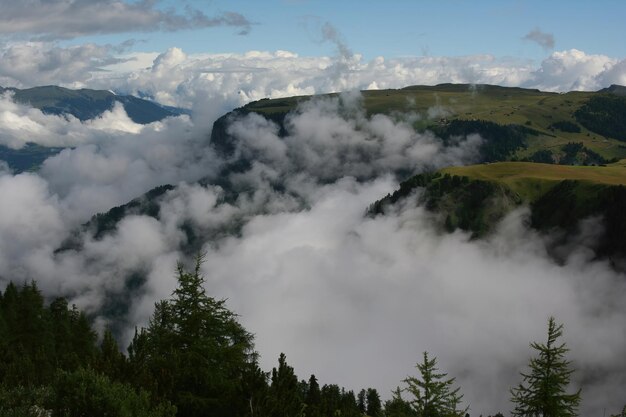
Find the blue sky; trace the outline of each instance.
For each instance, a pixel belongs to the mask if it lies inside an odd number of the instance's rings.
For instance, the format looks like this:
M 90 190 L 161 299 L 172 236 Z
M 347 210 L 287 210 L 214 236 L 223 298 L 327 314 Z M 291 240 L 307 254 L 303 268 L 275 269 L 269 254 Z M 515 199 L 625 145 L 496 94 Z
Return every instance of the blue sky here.
M 195 0 L 182 2 L 161 2 L 159 7 L 166 9 L 172 7 L 183 13 L 185 6 L 197 9 L 209 16 L 228 11 L 240 13 L 253 23 L 248 35 L 238 35 L 238 29 L 229 27 L 212 27 L 201 29 L 188 29 L 172 32 L 135 33 L 131 32 L 113 35 L 75 38 L 70 43 L 90 41 L 98 43 L 120 43 L 129 39 L 140 40 L 133 46 L 133 51 L 162 51 L 170 47 L 179 47 L 190 53 L 243 52 L 251 50 L 288 50 L 308 57 L 334 54 L 334 45 L 322 41 L 320 26 L 327 22 L 334 26 L 345 43 L 353 52 L 362 54 L 366 60 L 382 55 L 388 58 L 407 56 L 458 56 L 480 54 L 538 60 L 548 55 L 552 50 L 522 38 L 536 28 L 554 36 L 554 50 L 580 49 L 589 54 L 603 54 L 620 58 L 626 55 L 626 26 L 623 22 L 626 15 L 626 2 L 620 1 L 479 1 L 448 0 L 434 1 L 373 1 L 343 0 L 339 1 L 275 0 L 219 0 L 211 1 Z
M 575 1 L 497 0 L 482 1 L 452 0 L 427 1 L 303 0 L 32 0 L 26 2 L 0 0 L 0 85 L 22 87 L 52 84 L 75 88 L 101 88 L 127 94 L 139 94 L 169 105 L 192 106 L 200 91 L 212 97 L 226 98 L 229 107 L 262 98 L 342 91 L 348 89 L 398 88 L 413 84 L 480 83 L 536 88 L 548 91 L 597 90 L 613 84 L 626 85 L 626 24 L 626 2 L 613 0 L 591 2 Z

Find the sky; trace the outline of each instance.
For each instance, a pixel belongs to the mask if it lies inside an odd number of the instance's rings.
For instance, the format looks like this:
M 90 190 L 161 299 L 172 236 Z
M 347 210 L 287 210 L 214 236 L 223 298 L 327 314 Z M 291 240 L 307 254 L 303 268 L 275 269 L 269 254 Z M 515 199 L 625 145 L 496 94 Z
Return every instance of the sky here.
M 142 41 L 132 49 L 138 51 L 161 51 L 171 47 L 184 47 L 187 53 L 207 53 L 287 50 L 303 56 L 330 55 L 334 53 L 332 46 L 324 43 L 319 31 L 319 25 L 328 22 L 338 29 L 345 43 L 368 60 L 381 56 L 392 58 L 407 56 L 453 56 L 483 54 L 540 61 L 553 49 L 559 50 L 577 48 L 591 54 L 602 54 L 619 57 L 626 53 L 622 40 L 626 34 L 622 21 L 626 8 L 622 1 L 589 2 L 585 1 L 471 1 L 455 0 L 433 1 L 411 1 L 395 0 L 386 2 L 345 0 L 340 1 L 274 0 L 261 2 L 236 0 L 232 1 L 206 1 L 162 2 L 159 7 L 164 8 L 175 7 L 181 14 L 183 5 L 202 11 L 208 17 L 227 12 L 239 13 L 249 22 L 249 26 L 233 27 L 226 26 L 203 29 L 183 30 L 173 33 L 136 33 L 94 37 L 89 40 L 99 43 L 121 43 L 130 37 Z M 538 30 L 553 37 L 554 43 L 546 47 L 523 38 L 534 30 Z M 245 34 L 237 36 L 243 30 Z
M 334 92 L 355 89 L 399 88 L 414 84 L 461 83 L 484 83 L 535 88 L 551 91 L 596 90 L 614 84 L 626 84 L 625 29 L 621 21 L 626 12 L 626 5 L 620 1 L 461 1 L 318 1 L 296 0 L 247 1 L 89 0 L 32 0 L 21 2 L 0 0 L 0 86 L 26 87 L 54 84 L 73 88 L 98 88 L 145 97 L 164 104 L 192 108 L 200 98 L 221 103 L 224 111 L 260 98 Z
M 46 296 L 64 295 L 94 316 L 99 330 L 111 319 L 100 314 L 109 300 L 129 298 L 124 279 L 140 272 L 147 281 L 132 293 L 132 302 L 122 320 L 121 345 L 125 347 L 136 326 L 147 324 L 155 302 L 172 295 L 176 262 L 185 259 L 185 228 L 193 223 L 207 253 L 204 269 L 208 294 L 225 299 L 255 338 L 263 369 L 270 370 L 281 351 L 302 379 L 314 372 L 321 383 L 336 383 L 352 389 L 375 386 L 385 398 L 409 374 L 425 349 L 437 356 L 442 370 L 457 378 L 473 415 L 510 411 L 509 392 L 530 357 L 529 341 L 543 340 L 549 315 L 562 322 L 575 367 L 574 386 L 583 386 L 583 416 L 619 412 L 626 385 L 625 277 L 607 262 L 595 260 L 588 245 L 602 228 L 601 218 L 584 219 L 574 240 L 558 250 L 564 259 L 557 264 L 547 249 L 556 240 L 528 228 L 529 209 L 522 207 L 503 220 L 489 238 L 478 242 L 465 233 L 439 234 L 432 215 L 417 204 L 419 192 L 395 212 L 375 218 L 363 216 L 368 205 L 398 188 L 402 172 L 417 173 L 442 167 L 475 163 L 482 139 L 474 134 L 448 146 L 432 133 L 415 133 L 411 123 L 429 113 L 367 117 L 358 90 L 449 82 L 498 84 L 555 91 L 596 90 L 614 83 L 626 85 L 625 3 L 618 1 L 582 2 L 572 1 L 250 1 L 0 0 L 0 85 L 24 88 L 52 84 L 73 88 L 97 88 L 138 95 L 165 104 L 191 109 L 191 114 L 138 126 L 119 104 L 92 121 L 52 115 L 13 101 L 11 93 L 0 95 L 0 144 L 19 149 L 29 142 L 68 148 L 45 161 L 39 171 L 17 174 L 0 162 L 0 283 L 36 279 Z M 220 156 L 209 144 L 212 124 L 219 116 L 250 101 L 263 98 L 345 91 L 337 98 L 322 97 L 298 108 L 288 119 L 284 137 L 276 125 L 254 114 L 233 119 L 229 128 L 236 153 Z M 160 200 L 160 219 L 137 214 L 125 218 L 117 229 L 100 240 L 78 227 L 93 215 L 125 203 L 163 183 L 177 186 Z M 242 158 L 255 160 L 244 172 L 219 171 Z M 56 252 L 61 242 L 70 237 L 81 243 L 82 250 Z M 234 224 L 242 225 L 239 236 L 222 233 Z M 224 199 L 227 190 L 238 194 L 234 201 Z

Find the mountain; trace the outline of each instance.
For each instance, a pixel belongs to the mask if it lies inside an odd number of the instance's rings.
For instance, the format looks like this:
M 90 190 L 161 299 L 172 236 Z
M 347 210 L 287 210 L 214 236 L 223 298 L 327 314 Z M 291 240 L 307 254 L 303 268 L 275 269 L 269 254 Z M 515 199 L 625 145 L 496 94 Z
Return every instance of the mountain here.
M 135 123 L 146 124 L 161 120 L 167 117 L 185 114 L 187 110 L 162 106 L 154 102 L 128 95 L 118 95 L 110 91 L 86 89 L 73 90 L 57 86 L 41 86 L 27 89 L 7 88 L 0 87 L 0 93 L 12 92 L 15 101 L 22 104 L 26 104 L 39 109 L 45 113 L 57 115 L 70 114 L 82 121 L 96 118 L 106 111 L 111 109 L 116 102 L 121 103 L 128 115 Z
M 16 102 L 34 107 L 46 114 L 61 115 L 72 115 L 82 121 L 92 119 L 111 109 L 117 101 L 121 103 L 129 117 L 137 124 L 147 124 L 169 117 L 188 113 L 188 110 L 167 106 L 163 106 L 157 103 L 129 95 L 118 95 L 110 91 L 85 89 L 74 90 L 56 86 L 42 86 L 27 89 L 7 88 L 0 87 L 0 94 L 10 92 Z M 34 143 L 30 143 L 20 149 L 13 149 L 0 144 L 0 160 L 4 160 L 15 173 L 37 169 L 45 159 L 61 151 L 62 147 L 45 147 Z
M 626 157 L 626 145 L 620 134 L 601 134 L 600 130 L 617 131 L 626 114 L 615 110 L 626 105 L 626 98 L 605 91 L 593 92 L 548 93 L 535 90 L 484 85 L 466 85 L 444 84 L 436 86 L 414 86 L 398 90 L 362 91 L 362 105 L 366 117 L 383 114 L 393 117 L 409 113 L 420 115 L 411 119 L 414 129 L 421 132 L 432 131 L 448 146 L 454 146 L 458 138 L 477 133 L 483 138 L 478 157 L 480 164 L 466 167 L 452 167 L 416 175 L 399 169 L 394 173 L 404 181 L 396 192 L 371 205 L 369 215 L 383 214 L 392 206 L 419 187 L 425 190 L 420 202 L 437 215 L 443 231 L 452 231 L 458 228 L 472 233 L 475 238 L 487 236 L 500 219 L 515 208 L 525 204 L 531 207 L 532 226 L 541 232 L 562 231 L 561 242 L 576 235 L 581 220 L 594 216 L 603 218 L 604 235 L 593 245 L 599 257 L 626 256 L 626 248 L 616 232 L 626 231 L 626 226 L 617 213 L 626 208 L 626 165 L 619 160 Z M 289 134 L 289 114 L 297 110 L 298 105 L 319 97 L 304 96 L 279 99 L 264 99 L 239 108 L 219 118 L 214 124 L 210 143 L 227 161 L 220 175 L 202 183 L 219 184 L 234 202 L 239 191 L 227 180 L 234 174 L 246 172 L 254 165 L 254 156 L 236 151 L 237 144 L 229 129 L 234 119 L 240 116 L 255 113 L 276 124 L 278 135 L 284 138 Z M 164 191 L 171 191 L 169 187 L 152 190 L 138 200 L 94 217 L 86 227 L 94 231 L 97 239 L 113 231 L 126 213 L 146 214 L 159 219 L 158 202 Z M 186 228 L 188 241 L 198 243 L 192 229 Z
M 450 232 L 459 229 L 471 232 L 474 238 L 480 238 L 489 234 L 500 219 L 523 204 L 530 206 L 530 226 L 543 234 L 557 236 L 547 247 L 557 259 L 565 254 L 558 247 L 584 233 L 580 220 L 587 219 L 598 222 L 594 228 L 594 238 L 584 242 L 599 258 L 618 259 L 626 257 L 626 243 L 622 240 L 626 229 L 626 218 L 622 215 L 626 209 L 626 160 L 606 166 L 566 166 L 521 162 L 505 162 L 445 168 L 433 173 L 416 175 L 401 183 L 399 189 L 372 204 L 368 211 L 371 216 L 384 215 L 403 203 L 419 189 L 424 191 L 419 195 L 419 203 L 435 214 L 441 229 Z M 624 270 L 626 265 L 614 265 L 617 269 Z
M 396 90 L 370 90 L 362 92 L 363 106 L 368 116 L 379 114 L 391 115 L 412 113 L 420 116 L 412 124 L 417 131 L 431 130 L 444 139 L 476 133 L 487 139 L 482 149 L 483 161 L 488 162 L 507 160 L 516 160 L 574 165 L 579 164 L 597 164 L 626 158 L 626 98 L 620 92 L 626 91 L 626 87 L 614 85 L 598 92 L 569 92 L 564 94 L 545 92 L 534 89 L 488 85 L 441 84 L 436 86 L 412 86 Z M 227 154 L 232 150 L 232 140 L 226 132 L 228 122 L 233 116 L 251 113 L 257 113 L 277 123 L 284 133 L 283 122 L 287 114 L 296 108 L 298 104 L 313 99 L 309 96 L 259 100 L 237 109 L 217 120 L 214 126 L 212 139 L 217 149 Z M 570 143 L 581 144 L 576 151 L 564 147 Z
M 612 85 L 606 88 L 600 90 L 597 92 L 604 93 L 608 93 L 621 96 L 626 96 L 626 86 L 616 85 L 617 84 L 612 84 Z

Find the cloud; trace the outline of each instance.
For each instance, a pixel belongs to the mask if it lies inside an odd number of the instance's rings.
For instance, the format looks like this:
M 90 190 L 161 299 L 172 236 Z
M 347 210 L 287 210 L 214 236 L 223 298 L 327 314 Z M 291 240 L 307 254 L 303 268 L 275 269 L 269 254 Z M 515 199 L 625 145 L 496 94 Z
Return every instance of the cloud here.
M 338 51 L 340 55 L 344 59 L 349 60 L 353 54 L 351 50 L 341 38 L 337 30 L 333 25 L 328 22 L 323 24 L 321 29 L 323 40 L 331 42 L 336 45 Z
M 236 152 L 227 160 L 218 159 L 207 147 L 208 127 L 186 118 L 167 119 L 158 129 L 148 127 L 138 133 L 119 131 L 98 137 L 47 160 L 39 174 L 12 175 L 4 170 L 0 177 L 0 277 L 19 281 L 37 279 L 46 295 L 66 294 L 77 304 L 95 314 L 113 303 L 129 308 L 118 319 L 129 338 L 135 326 L 146 323 L 156 300 L 169 297 L 175 285 L 174 270 L 189 244 L 208 253 L 204 267 L 209 295 L 228 299 L 228 306 L 238 313 L 247 329 L 254 333 L 264 369 L 270 369 L 283 351 L 302 379 L 314 372 L 322 383 L 337 383 L 354 390 L 373 385 L 385 396 L 410 373 L 423 350 L 438 356 L 442 369 L 456 377 L 474 414 L 492 414 L 510 409 L 508 388 L 517 383 L 531 353 L 527 343 L 544 338 L 547 316 L 554 315 L 565 324 L 565 337 L 575 369 L 575 385 L 583 384 L 583 414 L 597 413 L 601 408 L 618 409 L 626 383 L 623 360 L 626 283 L 605 262 L 590 262 L 584 250 L 570 249 L 559 265 L 547 254 L 545 238 L 526 228 L 528 212 L 525 208 L 506 217 L 492 237 L 479 242 L 460 232 L 442 236 L 433 225 L 433 215 L 417 204 L 417 194 L 391 214 L 370 219 L 363 214 L 370 203 L 399 187 L 396 171 L 419 172 L 425 168 L 472 162 L 481 138 L 473 137 L 448 149 L 434 135 L 414 133 L 409 122 L 416 116 L 365 116 L 357 93 L 307 102 L 287 118 L 285 135 L 279 138 L 277 126 L 252 114 L 234 120 L 230 129 Z M 158 199 L 159 220 L 137 214 L 127 216 L 113 232 L 97 240 L 88 231 L 76 234 L 81 250 L 54 251 L 92 212 L 136 196 L 150 187 L 166 182 L 179 185 Z M 146 277 L 140 288 L 129 289 L 124 278 L 136 274 Z M 235 171 L 221 171 L 230 163 L 255 157 Z M 161 61 L 179 65 L 187 59 L 174 55 Z M 90 131 L 88 126 L 71 124 L 68 128 Z M 124 118 L 114 111 L 107 116 L 123 122 Z
M 400 88 L 410 85 L 433 85 L 441 83 L 479 83 L 542 89 L 550 91 L 598 90 L 626 77 L 623 66 L 616 65 L 619 60 L 603 55 L 590 55 L 576 49 L 554 52 L 537 66 L 525 61 L 501 60 L 489 55 L 477 55 L 458 57 L 425 57 L 386 59 L 381 56 L 365 62 L 359 54 L 339 55 L 335 57 L 302 57 L 287 51 L 264 52 L 253 51 L 243 54 L 188 55 L 179 49 L 172 49 L 160 55 L 148 69 L 136 69 L 121 79 L 110 79 L 106 73 L 95 74 L 91 85 L 133 93 L 140 92 L 152 94 L 158 101 L 190 108 L 199 97 L 210 97 L 236 107 L 251 101 L 268 97 L 275 98 L 288 96 L 318 94 L 358 89 L 375 89 Z M 178 61 L 172 61 L 172 55 L 176 55 Z
M 84 44 L 76 46 L 64 47 L 45 42 L 26 42 L 10 44 L 0 49 L 0 85 L 22 87 L 28 87 L 54 84 L 77 88 L 84 86 L 92 77 L 94 73 L 101 72 L 104 66 L 121 63 L 122 59 L 114 57 L 116 47 L 104 46 L 93 44 Z
M 14 102 L 10 91 L 0 97 L 0 144 L 15 149 L 20 149 L 27 143 L 34 143 L 49 147 L 68 147 L 112 139 L 121 134 L 137 134 L 145 130 L 157 131 L 162 128 L 163 123 L 155 122 L 149 125 L 143 125 L 135 123 L 128 117 L 121 103 L 116 103 L 110 110 L 105 112 L 97 118 L 83 122 L 71 115 L 49 115 L 36 108 Z
M 122 0 L 103 0 L 99 1 L 83 0 L 31 0 L 20 2 L 1 0 L 0 5 L 3 11 L 0 21 L 0 34 L 11 35 L 22 34 L 47 39 L 64 39 L 90 35 L 133 32 L 175 31 L 185 29 L 225 26 L 236 27 L 240 34 L 248 34 L 252 23 L 244 16 L 235 12 L 225 12 L 212 17 L 208 16 L 199 10 L 187 7 L 184 14 L 180 14 L 174 9 L 161 10 L 156 0 L 144 0 L 137 2 L 130 2 Z
M 0 166 L 0 277 L 22 281 L 36 278 L 47 295 L 65 294 L 94 314 L 116 299 L 129 308 L 120 319 L 128 332 L 147 321 L 155 302 L 172 294 L 175 262 L 185 257 L 183 249 L 190 243 L 207 250 L 207 289 L 210 295 L 225 297 L 249 330 L 255 333 L 265 370 L 273 366 L 280 351 L 285 351 L 301 378 L 315 372 L 322 383 L 338 383 L 354 389 L 372 385 L 385 395 L 408 374 L 424 349 L 439 357 L 442 368 L 457 378 L 475 415 L 509 410 L 508 387 L 516 383 L 528 357 L 528 342 L 544 338 L 546 317 L 553 314 L 566 325 L 566 338 L 584 390 L 585 414 L 598 413 L 601 408 L 619 409 L 625 385 L 622 355 L 626 345 L 624 333 L 624 278 L 602 262 L 589 262 L 582 250 L 571 249 L 560 266 L 547 255 L 544 238 L 525 228 L 526 211 L 512 213 L 488 241 L 474 241 L 461 232 L 443 236 L 432 227 L 432 216 L 412 200 L 389 216 L 372 219 L 362 215 L 369 204 L 398 187 L 397 170 L 411 172 L 474 161 L 480 137 L 472 137 L 448 149 L 434 135 L 414 133 L 410 123 L 416 116 L 365 116 L 357 93 L 308 102 L 286 119 L 286 133 L 282 138 L 276 125 L 252 114 L 233 121 L 229 131 L 237 144 L 230 160 L 219 159 L 207 145 L 211 122 L 225 111 L 255 99 L 368 88 L 399 88 L 407 85 L 452 82 L 501 84 L 554 90 L 597 89 L 624 77 L 624 61 L 574 50 L 555 52 L 537 67 L 528 62 L 501 60 L 489 55 L 364 60 L 347 49 L 335 57 L 302 57 L 287 51 L 252 51 L 242 54 L 188 54 L 176 47 L 162 53 L 118 56 L 113 48 L 84 45 L 66 48 L 41 42 L 4 46 L 0 69 L 2 83 L 28 86 L 40 79 L 46 83 L 77 85 L 146 94 L 163 103 L 194 108 L 193 118 L 174 118 L 143 127 L 133 124 L 119 106 L 90 122 L 49 115 L 13 102 L 9 95 L 0 100 L 0 141 L 17 148 L 27 141 L 75 146 L 46 161 L 39 174 L 12 175 Z M 129 200 L 164 182 L 179 185 L 159 200 L 160 219 L 133 214 L 102 240 L 87 232 L 78 233 L 81 250 L 54 251 L 88 217 Z M 224 165 L 244 159 L 254 160 L 242 170 L 217 178 Z M 146 281 L 131 293 L 123 277 L 143 275 Z M 198 240 L 185 232 L 191 224 Z M 340 39 L 328 28 L 328 40 Z M 584 379 L 595 372 L 602 377 Z
M 97 118 L 85 121 L 81 121 L 70 115 L 62 116 L 44 114 L 40 110 L 14 102 L 9 94 L 0 97 L 0 144 L 17 150 L 27 143 L 35 143 L 43 146 L 70 147 L 54 157 L 46 160 L 40 170 L 40 175 L 45 178 L 52 194 L 58 196 L 66 216 L 76 222 L 87 221 L 91 215 L 125 203 L 158 185 L 183 181 L 195 181 L 219 168 L 210 150 L 206 147 L 209 133 L 204 123 L 195 124 L 186 116 L 173 117 L 146 125 L 135 124 L 128 116 L 120 102 Z M 213 119 L 205 119 L 209 126 Z
M 535 28 L 524 36 L 522 39 L 533 42 L 537 44 L 546 50 L 553 49 L 555 44 L 555 42 L 553 34 L 544 32 L 539 29 L 540 28 Z
M 339 54 L 333 57 L 315 57 L 301 56 L 288 51 L 251 51 L 239 54 L 188 54 L 180 48 L 173 48 L 161 53 L 116 53 L 117 46 L 101 46 L 86 44 L 73 47 L 61 47 L 53 43 L 32 42 L 11 44 L 0 48 L 0 85 L 23 87 L 46 84 L 60 85 L 72 88 L 89 88 L 104 89 L 151 98 L 163 104 L 202 110 L 209 106 L 215 114 L 221 114 L 254 100 L 300 95 L 310 95 L 350 90 L 400 88 L 410 85 L 434 85 L 440 83 L 480 83 L 543 89 L 550 91 L 597 90 L 615 83 L 625 84 L 626 70 L 622 60 L 602 55 L 592 55 L 575 49 L 554 52 L 537 66 L 528 61 L 500 59 L 490 55 L 478 55 L 454 57 L 410 57 L 391 59 L 380 57 L 367 61 L 358 54 Z
M 605 83 L 610 79 L 614 80 L 624 76 L 625 65 L 617 65 L 620 61 L 603 55 L 590 55 L 575 49 L 564 51 L 554 52 L 542 62 L 540 68 L 532 72 L 529 78 L 521 85 L 530 86 L 549 91 L 569 91 L 573 90 L 594 91 L 610 85 Z

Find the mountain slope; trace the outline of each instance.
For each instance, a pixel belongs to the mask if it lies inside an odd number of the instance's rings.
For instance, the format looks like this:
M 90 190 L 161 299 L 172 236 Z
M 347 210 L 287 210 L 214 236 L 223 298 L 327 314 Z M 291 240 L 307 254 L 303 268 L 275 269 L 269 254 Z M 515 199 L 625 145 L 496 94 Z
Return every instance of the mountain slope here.
M 626 149 L 621 132 L 626 118 L 626 98 L 622 93 L 625 87 L 615 85 L 597 92 L 571 92 L 563 94 L 544 92 L 538 90 L 489 85 L 442 84 L 435 86 L 412 86 L 395 90 L 370 90 L 362 92 L 363 106 L 368 115 L 379 114 L 395 115 L 411 113 L 417 115 L 413 123 L 416 130 L 432 130 L 441 136 L 477 134 L 486 134 L 491 125 L 523 127 L 527 129 L 523 144 L 507 154 L 505 159 L 568 164 L 601 163 L 611 160 L 626 158 Z M 258 100 L 234 111 L 233 114 L 258 113 L 281 125 L 287 114 L 299 104 L 313 97 L 302 96 L 288 98 Z M 214 133 L 217 145 L 223 145 L 228 139 L 222 128 L 229 114 L 216 122 Z M 570 143 L 582 144 L 583 151 L 573 157 L 562 148 Z M 480 124 L 486 126 L 487 130 L 481 128 Z
M 98 117 L 106 111 L 111 110 L 116 103 L 121 103 L 131 120 L 139 124 L 148 124 L 162 119 L 187 113 L 184 109 L 162 106 L 156 103 L 129 95 L 117 95 L 109 91 L 85 89 L 74 90 L 56 86 L 43 86 L 26 89 L 8 88 L 0 88 L 0 94 L 9 92 L 16 102 L 34 107 L 47 114 L 60 115 L 71 115 L 83 121 Z M 36 170 L 46 158 L 59 152 L 64 148 L 56 147 L 45 147 L 34 143 L 30 143 L 20 149 L 13 149 L 6 146 L 0 145 L 0 160 L 5 161 L 14 172 L 19 172 Z
M 530 225 L 537 230 L 547 234 L 558 231 L 558 239 L 552 242 L 552 248 L 563 244 L 581 232 L 581 220 L 595 218 L 597 222 L 596 238 L 585 243 L 600 257 L 616 261 L 626 257 L 626 245 L 622 238 L 626 230 L 626 218 L 622 215 L 626 210 L 626 162 L 603 167 L 561 166 L 544 164 L 513 162 L 498 163 L 446 168 L 434 173 L 417 175 L 403 182 L 398 190 L 371 205 L 369 215 L 381 215 L 389 212 L 418 190 L 423 190 L 417 201 L 436 214 L 442 228 L 450 232 L 458 228 L 472 233 L 475 238 L 487 235 L 504 216 L 523 203 L 530 207 Z
M 13 92 L 14 101 L 37 108 L 48 114 L 70 114 L 82 121 L 94 118 L 111 109 L 115 102 L 122 103 L 128 115 L 135 123 L 144 124 L 155 122 L 167 117 L 183 114 L 185 110 L 168 107 L 164 107 L 156 103 L 129 95 L 117 95 L 110 91 L 85 89 L 74 90 L 56 86 L 43 86 L 26 89 L 6 88 L 0 88 L 0 93 L 8 91 Z

